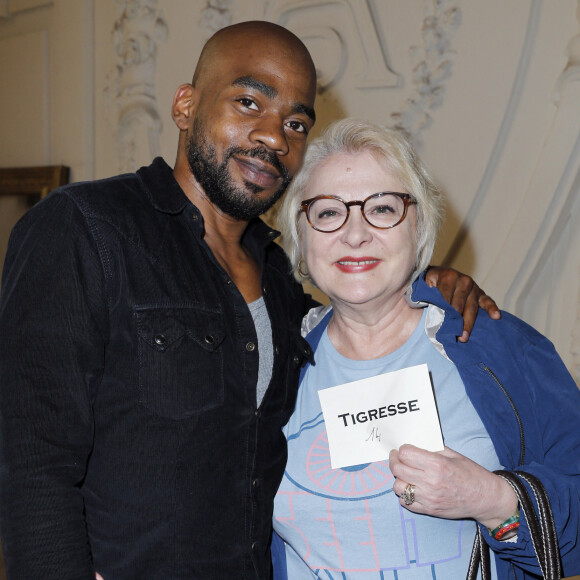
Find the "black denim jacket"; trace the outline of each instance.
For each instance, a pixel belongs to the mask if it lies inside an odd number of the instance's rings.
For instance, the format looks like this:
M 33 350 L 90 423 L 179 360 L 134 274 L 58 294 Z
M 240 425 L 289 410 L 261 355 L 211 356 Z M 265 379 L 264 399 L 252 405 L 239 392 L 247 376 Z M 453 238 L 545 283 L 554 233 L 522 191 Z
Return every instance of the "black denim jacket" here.
M 299 322 L 309 304 L 299 285 L 289 277 L 287 260 L 273 239 L 278 235 L 258 219 L 250 224 L 242 241 L 261 265 L 263 294 L 273 326 L 274 365 L 271 383 L 260 408 L 255 407 L 259 349 L 254 325 L 245 301 L 203 241 L 203 218 L 175 181 L 170 167 L 160 158 L 150 166 L 128 175 L 62 188 L 30 210 L 14 229 L 5 266 L 0 312 L 0 525 L 8 569 L 17 579 L 93 579 L 93 566 L 106 580 L 268 578 L 270 571 L 269 545 L 273 499 L 285 465 L 287 447 L 280 427 L 287 422 L 295 401 L 298 371 L 310 349 L 299 335 Z

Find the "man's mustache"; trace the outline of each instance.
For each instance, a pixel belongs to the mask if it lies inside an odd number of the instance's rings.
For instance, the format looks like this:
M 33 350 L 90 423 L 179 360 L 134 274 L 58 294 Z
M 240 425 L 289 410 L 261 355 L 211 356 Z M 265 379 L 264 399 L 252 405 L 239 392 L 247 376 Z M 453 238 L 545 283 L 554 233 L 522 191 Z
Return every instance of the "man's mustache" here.
M 278 157 L 275 153 L 266 150 L 260 147 L 249 149 L 245 149 L 237 147 L 231 147 L 226 151 L 225 158 L 226 162 L 234 154 L 258 159 L 267 163 L 274 167 L 280 174 L 284 180 L 289 180 L 289 174 L 287 168 L 283 166 Z

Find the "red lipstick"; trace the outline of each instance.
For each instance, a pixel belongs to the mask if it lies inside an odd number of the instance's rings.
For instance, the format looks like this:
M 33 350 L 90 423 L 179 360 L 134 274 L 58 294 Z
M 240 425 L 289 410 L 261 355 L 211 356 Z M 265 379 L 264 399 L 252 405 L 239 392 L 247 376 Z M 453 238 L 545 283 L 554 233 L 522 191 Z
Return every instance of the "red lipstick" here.
M 358 257 L 346 256 L 341 258 L 334 263 L 337 268 L 342 272 L 349 273 L 362 273 L 374 269 L 380 264 L 381 260 L 373 257 L 361 256 Z

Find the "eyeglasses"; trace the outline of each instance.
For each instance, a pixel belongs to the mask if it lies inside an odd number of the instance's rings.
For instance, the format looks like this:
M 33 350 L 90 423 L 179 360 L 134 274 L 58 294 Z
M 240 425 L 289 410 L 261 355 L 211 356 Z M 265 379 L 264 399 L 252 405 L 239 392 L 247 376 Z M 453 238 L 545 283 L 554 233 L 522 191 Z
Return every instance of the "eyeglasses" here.
M 418 202 L 408 193 L 380 192 L 372 195 L 361 201 L 354 201 L 346 202 L 339 197 L 322 195 L 303 201 L 299 213 L 304 212 L 310 225 L 317 231 L 329 233 L 339 230 L 348 220 L 351 206 L 360 206 L 363 217 L 371 226 L 381 229 L 393 228 L 403 222 L 407 214 L 408 206 Z

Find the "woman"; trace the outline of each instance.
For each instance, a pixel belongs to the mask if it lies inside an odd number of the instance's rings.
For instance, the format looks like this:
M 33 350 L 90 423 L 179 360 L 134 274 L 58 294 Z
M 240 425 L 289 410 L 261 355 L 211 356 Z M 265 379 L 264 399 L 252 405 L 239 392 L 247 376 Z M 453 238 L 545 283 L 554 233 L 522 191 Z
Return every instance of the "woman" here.
M 551 500 L 565 575 L 580 574 L 580 549 L 577 544 L 580 518 L 580 392 L 548 340 L 508 313 L 498 322 L 479 316 L 468 343 L 457 342 L 462 320 L 419 275 L 429 263 L 442 219 L 442 196 L 407 140 L 398 132 L 350 119 L 337 122 L 309 146 L 302 170 L 294 179 L 279 214 L 284 243 L 298 280 L 309 279 L 331 298 L 331 307 L 311 311 L 302 325 L 314 355 L 303 371 L 295 412 L 284 429 L 288 442 L 288 465 L 275 503 L 273 557 L 276 578 L 394 578 L 465 578 L 477 525 L 492 551 L 492 578 L 533 578 L 540 574 L 525 517 L 519 512 L 518 499 L 509 482 L 493 471 L 521 469 L 540 478 Z M 413 445 L 403 445 L 379 461 L 369 461 L 334 469 L 340 449 L 329 447 L 327 428 L 318 393 L 328 388 L 426 363 L 434 391 L 445 449 L 431 452 Z M 353 406 L 362 387 L 350 387 Z M 357 420 L 345 413 L 344 422 Z

